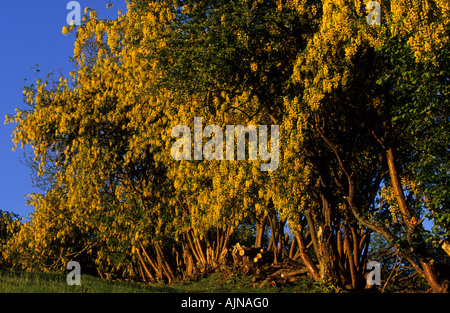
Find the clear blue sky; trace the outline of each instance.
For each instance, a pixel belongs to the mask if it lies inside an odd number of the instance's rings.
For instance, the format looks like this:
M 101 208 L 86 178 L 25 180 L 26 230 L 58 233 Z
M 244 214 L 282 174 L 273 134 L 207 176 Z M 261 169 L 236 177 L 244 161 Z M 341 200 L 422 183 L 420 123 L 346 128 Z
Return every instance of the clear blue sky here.
M 22 90 L 26 78 L 26 86 L 35 82 L 34 71 L 30 68 L 38 63 L 40 72 L 38 77 L 45 78 L 46 74 L 54 71 L 58 74 L 58 68 L 62 68 L 63 72 L 67 74 L 72 68 L 68 58 L 73 55 L 74 35 L 64 36 L 61 29 L 66 23 L 67 15 L 72 11 L 65 9 L 70 0 L 22 0 L 18 1 L 2 1 L 1 6 L 2 30 L 0 30 L 0 169 L 0 210 L 7 211 L 12 211 L 22 216 L 27 216 L 34 209 L 26 205 L 24 196 L 29 193 L 40 191 L 31 187 L 30 170 L 19 161 L 23 158 L 23 150 L 12 151 L 12 134 L 15 124 L 3 125 L 6 114 L 14 114 L 16 108 L 24 108 L 27 106 L 23 103 Z M 117 17 L 118 10 L 123 9 L 122 13 L 126 12 L 125 0 L 112 0 L 114 7 L 110 9 L 106 9 L 107 0 L 79 0 L 82 12 L 88 6 L 96 10 L 99 18 L 113 19 Z M 30 151 L 29 147 L 24 150 Z

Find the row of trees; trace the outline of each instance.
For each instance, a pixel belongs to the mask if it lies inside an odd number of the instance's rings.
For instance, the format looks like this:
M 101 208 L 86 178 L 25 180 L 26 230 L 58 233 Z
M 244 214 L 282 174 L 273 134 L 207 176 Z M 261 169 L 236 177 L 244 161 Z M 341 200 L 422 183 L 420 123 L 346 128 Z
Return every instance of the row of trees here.
M 55 82 L 49 78 L 25 88 L 24 95 L 29 107 L 6 119 L 15 123 L 14 144 L 32 145 L 34 154 L 30 161 L 43 191 L 29 199 L 35 210 L 31 219 L 4 245 L 3 256 L 13 266 L 27 269 L 60 270 L 74 258 L 103 276 L 133 277 L 148 281 L 165 279 L 169 282 L 225 265 L 230 246 L 248 226 L 254 230 L 254 247 L 262 247 L 264 234 L 270 235 L 266 248 L 273 253 L 274 263 L 286 257 L 301 261 L 313 279 L 356 289 L 364 287 L 371 234 L 378 233 L 425 279 L 435 293 L 447 290 L 446 278 L 440 268 L 447 258 L 440 247 L 450 235 L 449 96 L 450 7 L 445 0 L 383 1 L 381 5 L 381 25 L 368 26 L 364 1 L 331 0 L 309 1 L 136 0 L 128 2 L 128 12 L 111 21 L 97 19 L 96 12 L 86 10 L 82 27 L 64 29 L 65 33 L 76 30 L 74 57 L 75 71 Z M 277 171 L 260 172 L 260 159 L 253 161 L 176 161 L 171 157 L 172 127 L 183 124 L 193 129 L 194 116 L 201 116 L 205 125 L 280 125 L 280 159 Z M 432 230 L 422 226 L 425 219 L 433 222 Z M 293 238 L 284 233 L 288 226 Z

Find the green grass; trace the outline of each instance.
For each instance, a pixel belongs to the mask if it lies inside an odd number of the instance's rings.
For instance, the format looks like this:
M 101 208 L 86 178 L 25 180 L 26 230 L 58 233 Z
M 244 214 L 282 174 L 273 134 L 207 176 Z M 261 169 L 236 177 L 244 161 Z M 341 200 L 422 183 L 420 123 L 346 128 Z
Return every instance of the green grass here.
M 11 271 L 0 271 L 0 293 L 104 293 L 109 292 L 122 293 L 151 292 L 149 286 L 131 282 L 113 282 L 94 277 L 87 275 L 82 275 L 81 286 L 69 286 L 66 282 L 66 275 L 58 273 L 25 272 Z
M 251 277 L 239 274 L 234 274 L 225 278 L 221 273 L 216 273 L 204 278 L 189 282 L 185 281 L 169 285 L 161 283 L 156 284 L 152 284 L 129 281 L 110 281 L 87 275 L 81 275 L 81 286 L 69 286 L 66 282 L 66 275 L 58 273 L 24 272 L 0 270 L 0 293 L 184 293 L 193 292 L 202 293 L 206 292 L 211 293 L 230 293 L 237 292 L 241 293 L 282 292 L 293 293 L 324 292 L 321 288 L 312 282 L 309 278 L 301 279 L 290 285 L 286 285 L 279 287 L 266 286 L 265 288 L 254 287 Z

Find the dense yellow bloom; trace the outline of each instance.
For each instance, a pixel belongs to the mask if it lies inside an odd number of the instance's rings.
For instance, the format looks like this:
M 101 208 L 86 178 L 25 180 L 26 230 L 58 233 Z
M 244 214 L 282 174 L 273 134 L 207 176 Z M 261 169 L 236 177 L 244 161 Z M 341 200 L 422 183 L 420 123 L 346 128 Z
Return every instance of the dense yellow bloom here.
M 289 40 L 260 43 L 256 52 L 242 62 L 243 81 L 233 82 L 231 77 L 217 77 L 206 70 L 218 71 L 222 65 L 211 54 L 215 42 L 207 43 L 208 51 L 190 49 L 192 38 L 185 39 L 184 29 L 177 29 L 176 11 L 170 1 L 147 1 L 143 10 L 137 10 L 135 1 L 128 1 L 128 12 L 113 21 L 99 20 L 95 11 L 86 9 L 83 26 L 63 26 L 64 36 L 76 30 L 74 50 L 76 71 L 52 84 L 38 80 L 36 87 L 24 89 L 24 97 L 33 110 L 18 112 L 6 120 L 18 123 L 14 133 L 14 146 L 31 144 L 40 175 L 52 175 L 52 187 L 43 194 L 33 196 L 31 202 L 35 209 L 32 221 L 26 224 L 7 248 L 8 253 L 24 254 L 24 259 L 17 265 L 24 268 L 61 269 L 72 256 L 84 253 L 96 256 L 95 262 L 101 272 L 130 271 L 142 246 L 156 245 L 163 241 L 180 243 L 192 234 L 203 239 L 218 230 L 234 229 L 248 218 L 255 220 L 256 216 L 274 216 L 297 231 L 302 229 L 302 216 L 309 211 L 320 215 L 320 193 L 325 187 L 324 170 L 331 182 L 342 181 L 343 172 L 318 169 L 317 160 L 329 151 L 320 147 L 313 154 L 310 147 L 324 142 L 317 135 L 323 111 L 350 87 L 358 60 L 366 54 L 383 48 L 392 36 L 402 36 L 418 61 L 437 62 L 436 55 L 448 40 L 450 9 L 448 0 L 423 0 L 391 1 L 390 6 L 381 3 L 382 24 L 374 27 L 367 24 L 363 0 L 328 0 L 317 2 L 299 1 L 277 1 L 275 12 L 279 14 L 285 10 L 308 23 L 311 30 L 301 35 L 302 49 L 282 50 Z M 278 170 L 268 173 L 259 171 L 261 160 L 241 161 L 217 160 L 174 161 L 170 151 L 173 141 L 171 130 L 177 125 L 186 125 L 192 130 L 194 118 L 201 116 L 205 125 L 220 125 L 223 132 L 226 125 L 262 125 L 280 123 L 280 164 Z M 227 55 L 256 46 L 251 35 L 228 14 L 216 17 L 223 30 L 235 29 L 236 50 L 224 48 L 219 52 Z M 182 72 L 192 80 L 173 82 L 182 86 L 189 84 L 191 90 L 163 84 L 176 68 L 161 63 L 175 64 L 185 56 Z M 272 20 L 262 29 L 269 38 L 283 38 L 282 32 L 292 31 L 287 21 Z M 391 205 L 392 222 L 400 218 L 391 191 L 386 186 L 381 193 L 382 201 Z M 278 74 L 294 92 L 281 97 L 276 85 L 264 85 Z M 347 214 L 344 195 L 340 188 L 334 195 L 336 213 Z M 175 40 L 188 47 L 170 55 Z M 262 1 L 247 1 L 245 7 L 256 8 Z M 209 57 L 207 70 L 201 68 L 204 54 Z M 283 68 L 285 55 L 291 55 L 290 65 Z M 367 105 L 377 107 L 381 99 L 372 99 Z M 257 61 L 258 53 L 275 58 Z M 195 11 L 195 7 L 185 5 L 180 12 Z M 372 155 L 363 155 L 364 162 L 374 161 Z M 202 27 L 202 32 L 216 31 Z
M 63 26 L 62 31 L 62 32 L 64 35 L 68 35 L 69 33 L 69 28 L 67 26 Z

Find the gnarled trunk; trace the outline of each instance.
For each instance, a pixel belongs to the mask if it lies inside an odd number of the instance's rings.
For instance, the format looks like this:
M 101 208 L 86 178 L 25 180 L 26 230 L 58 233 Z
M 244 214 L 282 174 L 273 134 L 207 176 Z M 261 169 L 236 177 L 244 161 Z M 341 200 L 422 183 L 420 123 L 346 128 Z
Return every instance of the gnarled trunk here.
M 394 148 L 390 147 L 386 151 L 386 155 L 392 187 L 393 187 L 395 197 L 403 218 L 405 224 L 408 230 L 407 240 L 408 240 L 410 251 L 411 252 L 419 256 L 423 270 L 423 275 L 433 290 L 433 292 L 442 292 L 447 290 L 447 286 L 443 286 L 439 281 L 432 265 L 433 261 L 424 241 L 424 229 L 422 224 L 417 222 L 418 219 L 410 209 L 406 200 L 403 190 L 396 160 L 393 149 Z

